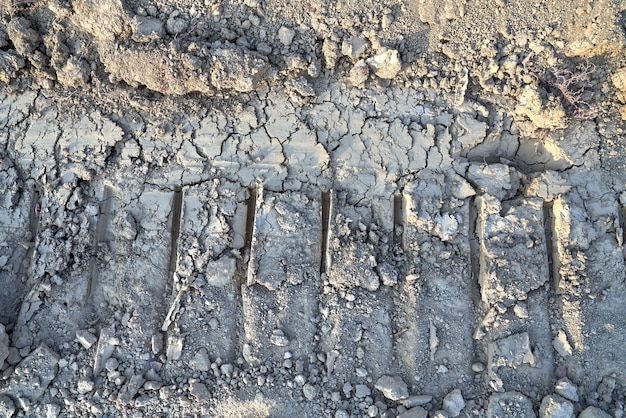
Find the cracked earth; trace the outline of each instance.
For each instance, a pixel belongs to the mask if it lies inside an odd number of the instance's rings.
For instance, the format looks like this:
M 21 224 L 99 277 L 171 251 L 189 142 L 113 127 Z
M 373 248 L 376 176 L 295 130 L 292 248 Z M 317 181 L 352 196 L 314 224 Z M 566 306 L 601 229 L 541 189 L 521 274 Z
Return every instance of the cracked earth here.
M 626 119 L 625 2 L 539 1 L 532 9 L 523 1 L 490 2 L 478 0 L 289 3 L 282 0 L 215 2 L 108 0 L 3 1 L 0 10 L 0 417 L 132 416 L 302 417 L 622 417 L 626 395 L 626 151 L 623 127 Z

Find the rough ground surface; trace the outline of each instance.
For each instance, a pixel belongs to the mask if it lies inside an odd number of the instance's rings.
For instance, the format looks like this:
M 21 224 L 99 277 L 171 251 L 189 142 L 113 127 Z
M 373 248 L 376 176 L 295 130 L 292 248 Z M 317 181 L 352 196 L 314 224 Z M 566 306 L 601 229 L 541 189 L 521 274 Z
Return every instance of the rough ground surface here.
M 421 417 L 622 417 L 626 394 L 626 285 L 624 233 L 626 213 L 626 46 L 624 1 L 492 0 L 330 1 L 239 0 L 222 2 L 175 0 L 2 0 L 0 8 L 0 416 Z

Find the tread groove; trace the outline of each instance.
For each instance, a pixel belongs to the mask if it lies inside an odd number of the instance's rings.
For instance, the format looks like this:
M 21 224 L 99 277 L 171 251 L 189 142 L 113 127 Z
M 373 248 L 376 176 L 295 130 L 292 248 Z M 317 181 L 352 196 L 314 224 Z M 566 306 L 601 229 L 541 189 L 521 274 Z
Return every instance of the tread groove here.
M 321 246 L 320 269 L 320 273 L 323 274 L 327 272 L 330 266 L 329 253 L 329 242 L 330 220 L 330 213 L 332 209 L 332 190 L 330 190 L 321 192 L 322 212 L 321 217 L 322 223 Z
M 85 298 L 84 305 L 88 305 L 93 295 L 94 289 L 98 284 L 99 278 L 99 273 L 97 257 L 96 255 L 99 251 L 99 245 L 105 241 L 106 231 L 112 209 L 113 188 L 105 185 L 103 193 L 103 199 L 100 203 L 93 239 L 93 251 L 96 253 L 91 257 L 90 264 L 90 269 Z
M 398 247 L 404 250 L 405 246 L 404 237 L 404 233 L 406 225 L 406 199 L 403 193 L 396 193 L 393 197 L 393 208 L 394 224 L 393 241 L 394 247 Z
M 559 275 L 560 265 L 558 255 L 556 251 L 554 228 L 554 216 L 553 201 L 545 201 L 543 207 L 543 218 L 545 234 L 546 250 L 548 266 L 549 279 L 552 284 L 554 291 L 557 294 L 561 292 L 559 290 L 560 286 L 560 273 Z
M 171 217 L 171 238 L 170 257 L 168 265 L 168 276 L 171 280 L 172 292 L 175 293 L 175 281 L 176 283 L 175 274 L 177 269 L 178 259 L 178 242 L 179 242 L 183 211 L 183 200 L 184 196 L 181 186 L 176 186 L 174 189 Z

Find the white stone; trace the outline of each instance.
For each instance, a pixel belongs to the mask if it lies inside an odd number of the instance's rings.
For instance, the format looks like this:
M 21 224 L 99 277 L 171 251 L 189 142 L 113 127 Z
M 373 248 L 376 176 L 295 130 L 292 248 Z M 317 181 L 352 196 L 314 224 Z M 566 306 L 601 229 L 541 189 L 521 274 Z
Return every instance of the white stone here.
M 79 330 L 77 331 L 76 332 L 76 337 L 77 339 L 85 349 L 89 349 L 95 344 L 97 340 L 96 336 L 89 332 L 85 330 Z
M 194 370 L 202 372 L 207 372 L 210 368 L 210 364 L 211 364 L 208 353 L 206 349 L 202 347 L 198 351 L 190 361 L 189 366 Z
M 451 417 L 458 417 L 465 406 L 465 402 L 461 393 L 460 389 L 456 389 L 446 395 L 443 401 L 443 406 L 444 410 L 448 412 Z
M 564 358 L 572 355 L 572 350 L 571 346 L 568 341 L 567 336 L 564 331 L 560 330 L 554 339 L 552 344 L 556 351 Z
M 343 41 L 341 49 L 343 55 L 347 56 L 353 59 L 357 59 L 364 55 L 369 43 L 366 39 L 358 37 L 354 37 Z
M 303 393 L 304 395 L 307 400 L 312 400 L 316 398 L 317 396 L 317 391 L 316 387 L 309 383 L 306 383 L 303 387 Z
M 564 378 L 559 380 L 558 380 L 555 386 L 555 392 L 565 398 L 573 402 L 579 402 L 579 397 L 577 391 L 577 386 L 568 379 Z
M 366 81 L 368 80 L 370 72 L 369 66 L 366 64 L 365 60 L 358 60 L 351 69 L 349 75 L 349 79 L 353 86 L 359 87 L 363 87 Z
M 278 37 L 280 41 L 283 45 L 288 46 L 292 43 L 295 36 L 295 32 L 293 29 L 282 26 L 278 31 Z
M 541 403 L 539 414 L 540 418 L 572 418 L 574 415 L 574 409 L 573 404 L 569 401 L 557 395 L 549 395 L 544 397 Z
M 288 346 L 289 342 L 288 338 L 284 335 L 283 331 L 279 329 L 275 329 L 270 337 L 270 343 L 278 347 L 283 347 Z
M 370 395 L 371 394 L 371 390 L 365 385 L 361 384 L 357 384 L 356 386 L 355 384 L 355 397 L 360 398 L 364 398 Z
M 397 50 L 388 49 L 366 60 L 366 62 L 370 67 L 376 76 L 385 79 L 392 79 L 400 72 L 402 64 Z
M 379 378 L 375 384 L 375 388 L 383 393 L 384 396 L 389 399 L 395 401 L 404 399 L 408 397 L 408 388 L 405 382 L 398 376 L 392 376 L 386 375 Z
M 168 361 L 172 361 L 179 360 L 181 356 L 183 347 L 183 343 L 184 339 L 179 337 L 172 336 L 168 338 L 168 342 L 166 354 Z

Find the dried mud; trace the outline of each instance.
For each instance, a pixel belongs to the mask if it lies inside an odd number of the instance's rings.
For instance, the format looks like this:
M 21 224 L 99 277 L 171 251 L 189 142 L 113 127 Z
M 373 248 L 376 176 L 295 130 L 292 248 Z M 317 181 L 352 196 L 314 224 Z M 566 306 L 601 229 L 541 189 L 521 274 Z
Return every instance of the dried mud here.
M 626 151 L 623 128 L 626 119 L 625 2 L 477 0 L 351 2 L 256 0 L 214 2 L 115 0 L 4 0 L 0 8 L 0 416 L 405 417 L 622 417 L 626 395 Z

